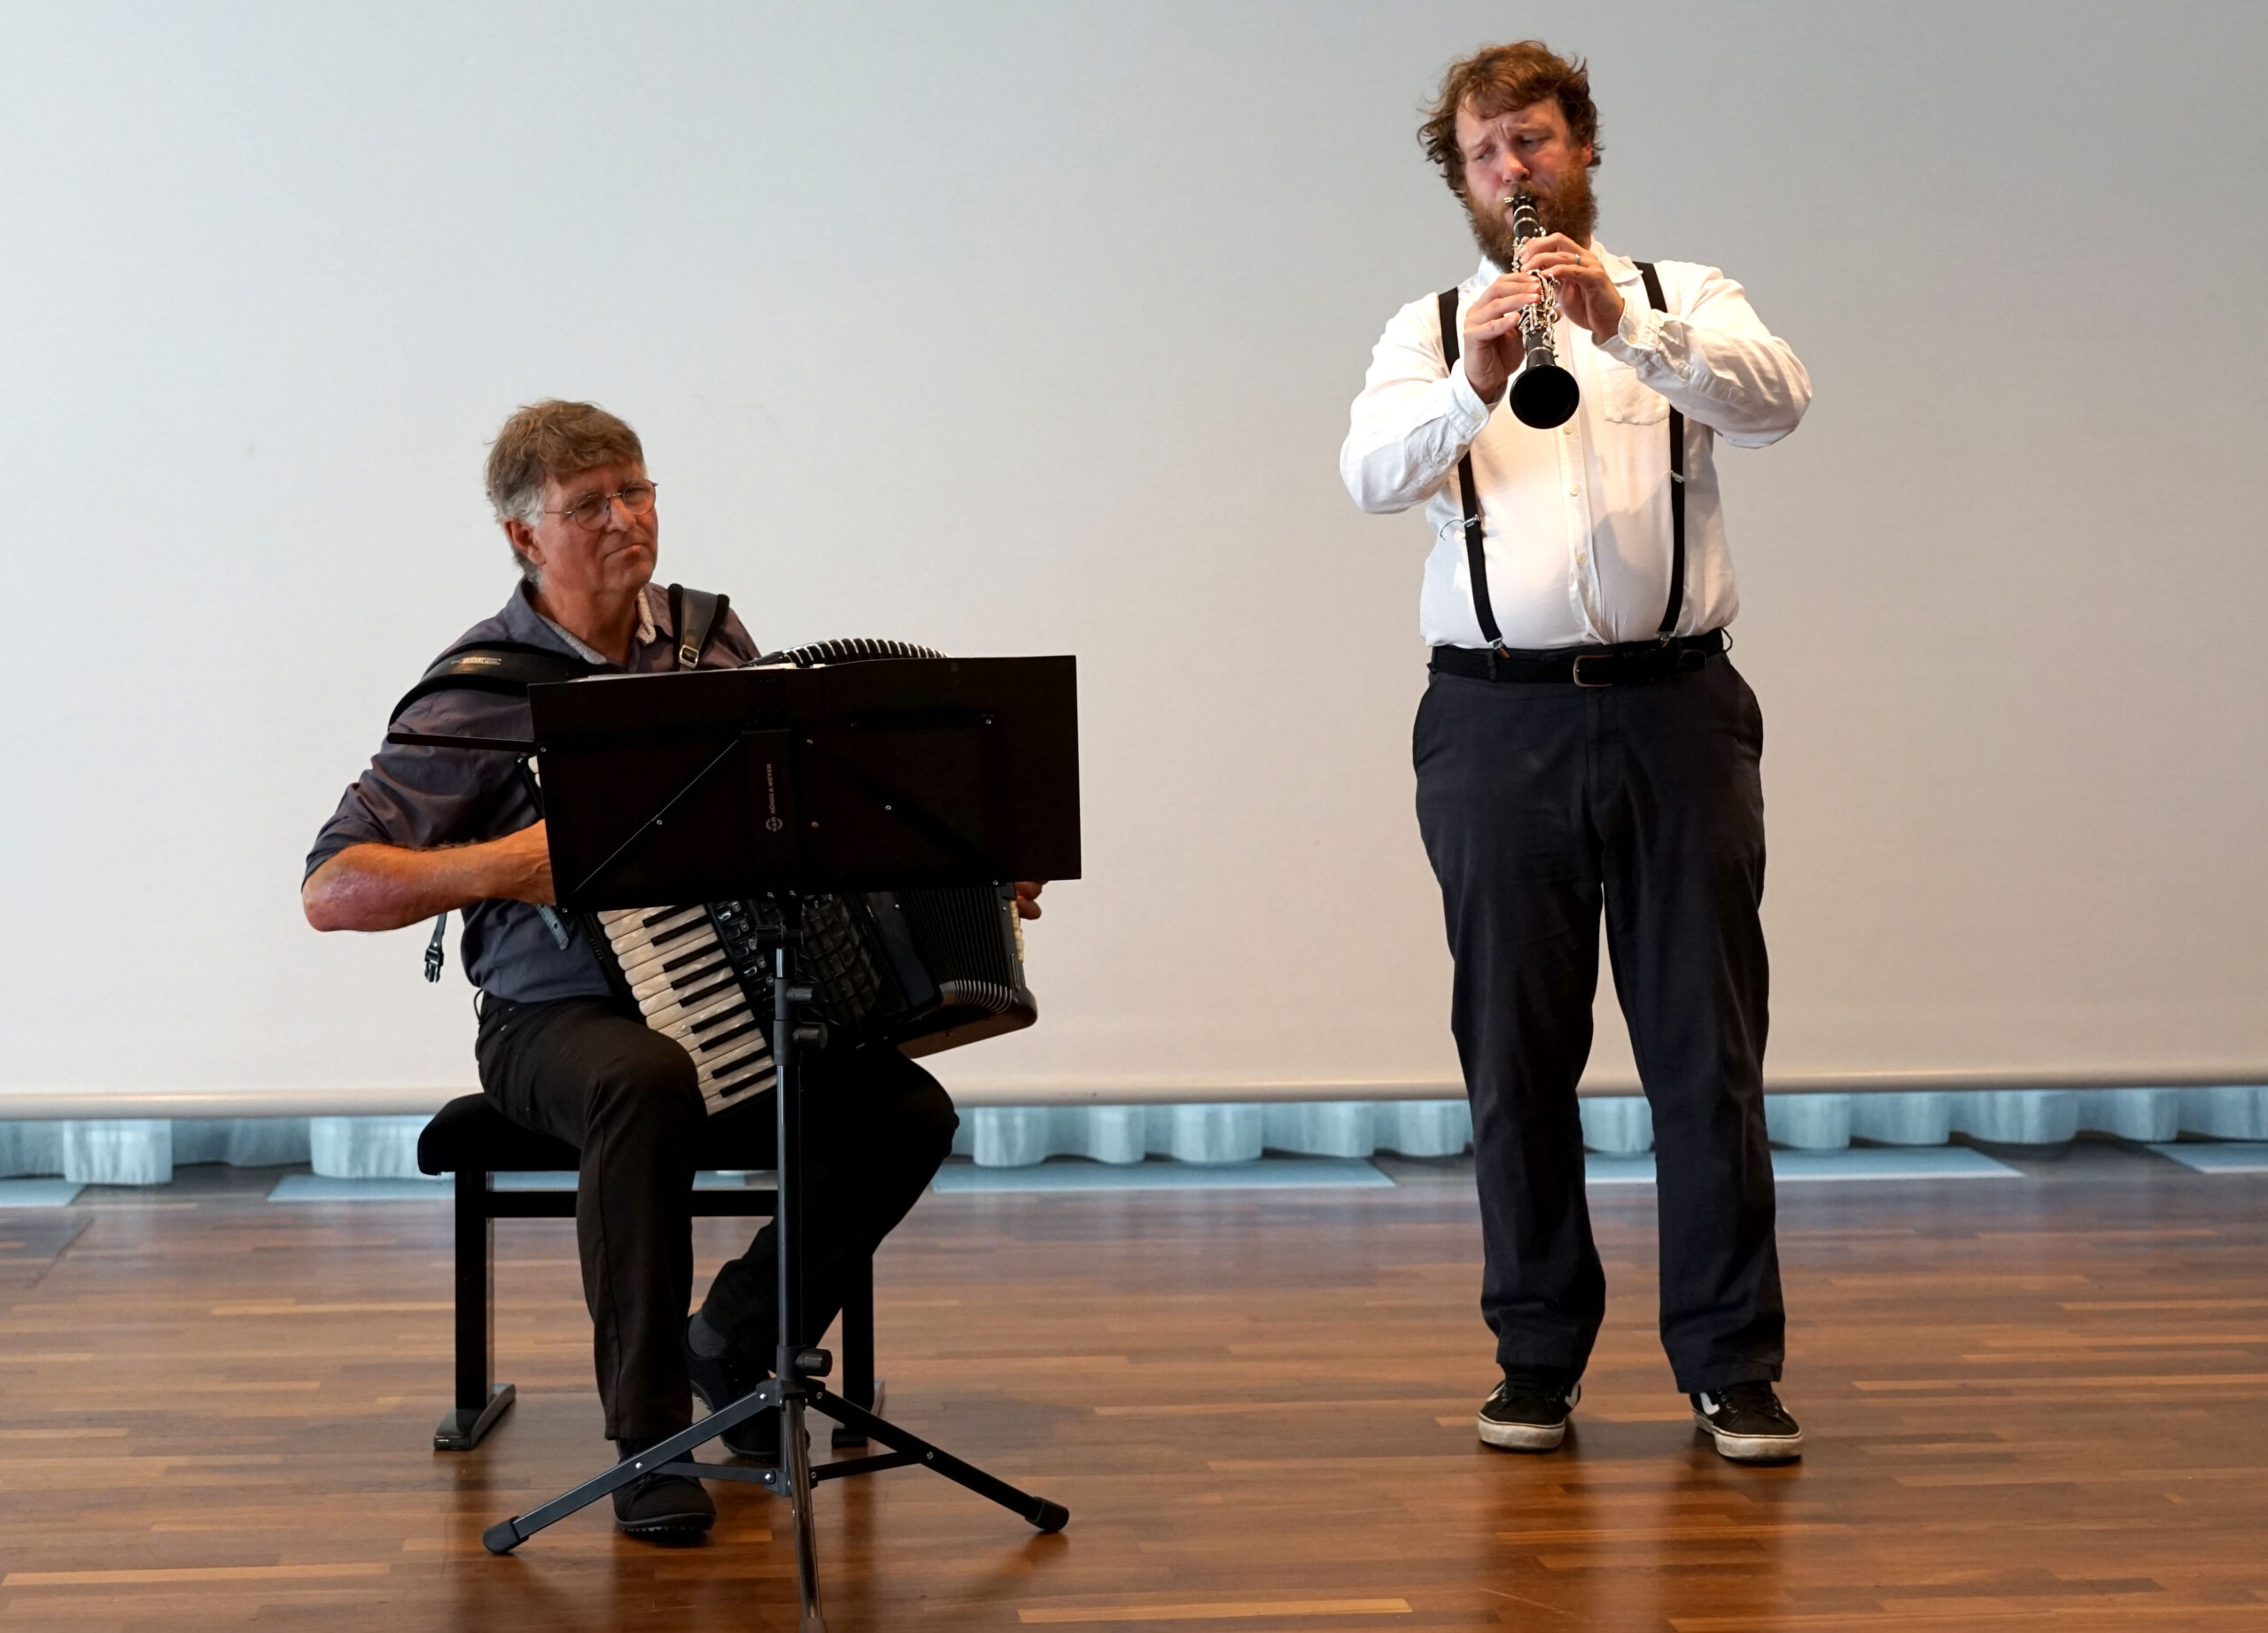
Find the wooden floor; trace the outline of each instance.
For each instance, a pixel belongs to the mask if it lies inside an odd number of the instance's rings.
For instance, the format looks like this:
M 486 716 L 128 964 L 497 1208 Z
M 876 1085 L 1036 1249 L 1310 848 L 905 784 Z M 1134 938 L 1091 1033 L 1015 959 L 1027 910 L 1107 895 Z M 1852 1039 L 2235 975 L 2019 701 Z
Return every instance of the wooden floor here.
M 2202 1177 L 2134 1149 L 2091 1143 L 2018 1180 L 1786 1186 L 1781 1243 L 1794 1326 L 1787 1397 L 1807 1427 L 1809 1457 L 1783 1470 L 1730 1466 L 1697 1442 L 1653 1338 L 1651 1191 L 1618 1186 L 1595 1197 L 1613 1308 L 1567 1447 L 1539 1458 L 1479 1449 L 1470 1419 L 1494 1372 L 1476 1311 L 1476 1215 L 1464 1164 L 1393 1164 L 1394 1190 L 928 1197 L 881 1259 L 878 1327 L 893 1417 L 1071 1508 L 1069 1530 L 1053 1538 L 917 1469 L 822 1487 L 820 1559 L 837 1629 L 1188 1623 L 1239 1628 L 1603 1629 L 1759 1633 L 1784 1629 L 2268 1629 L 2268 1178 Z M 520 1404 L 472 1455 L 428 1449 L 448 1383 L 447 1216 L 436 1204 L 269 1205 L 272 1172 L 198 1169 L 165 1191 L 89 1190 L 72 1209 L 0 1213 L 0 1629 L 618 1629 L 791 1627 L 792 1561 L 780 1505 L 750 1486 L 718 1487 L 721 1523 L 705 1546 L 670 1551 L 619 1538 L 596 1507 L 494 1559 L 477 1536 L 604 1462 L 567 1224 L 501 1223 L 499 1349 Z M 735 1248 L 730 1223 L 699 1225 L 703 1271 Z

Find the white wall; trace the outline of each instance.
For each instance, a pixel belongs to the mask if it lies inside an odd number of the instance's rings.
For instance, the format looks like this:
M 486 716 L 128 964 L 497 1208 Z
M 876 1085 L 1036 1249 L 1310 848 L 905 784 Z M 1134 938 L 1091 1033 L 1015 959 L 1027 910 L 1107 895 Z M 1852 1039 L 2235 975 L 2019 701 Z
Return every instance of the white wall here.
M 299 858 L 410 678 L 510 583 L 478 493 L 485 440 L 513 405 L 544 393 L 594 397 L 640 427 L 664 494 L 664 576 L 729 590 L 767 645 L 844 633 L 897 634 L 965 653 L 1076 651 L 1083 671 L 1088 878 L 1059 887 L 1032 941 L 1043 1028 L 947 1060 L 951 1082 L 1168 1088 L 1265 1081 L 1453 1082 L 1439 910 L 1411 819 L 1407 722 L 1424 676 L 1413 625 L 1423 524 L 1355 514 L 1333 473 L 1347 402 L 1391 309 L 1468 271 L 1474 252 L 1412 139 L 1416 107 L 1452 55 L 1520 31 L 1590 55 L 1604 115 L 1603 238 L 1623 252 L 1721 263 L 1811 365 L 1818 404 L 1790 442 L 1720 457 L 1744 602 L 1737 653 L 1767 710 L 1776 1076 L 1863 1071 L 2268 1069 L 2261 864 L 2263 311 L 2265 15 L 2256 7 L 1074 4 L 17 7 L 0 122 L 0 446 L 15 677 L 0 703 L 0 1092 L 316 1089 L 469 1085 L 467 990 L 416 980 L 420 934 L 317 938 L 298 915 Z M 1612 1024 L 1595 1069 L 1627 1075 Z

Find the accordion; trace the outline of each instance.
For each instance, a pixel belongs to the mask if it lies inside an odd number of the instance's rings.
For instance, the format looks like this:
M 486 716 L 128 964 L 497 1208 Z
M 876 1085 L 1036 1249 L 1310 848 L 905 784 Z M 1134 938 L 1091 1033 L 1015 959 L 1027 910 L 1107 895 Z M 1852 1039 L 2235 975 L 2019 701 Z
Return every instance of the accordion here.
M 805 903 L 797 979 L 813 988 L 816 1013 L 835 1038 L 855 1045 L 882 1043 L 916 1058 L 1032 1025 L 1037 1010 L 1024 978 L 1022 937 L 1013 885 L 951 887 L 813 898 Z M 711 1115 L 754 1098 L 777 1081 L 767 1031 L 774 1009 L 771 948 L 783 929 L 780 908 L 767 901 L 722 901 L 683 906 L 602 910 L 592 915 L 602 965 L 649 1026 L 684 1046 L 695 1063 L 704 1105 Z M 935 651 L 892 641 L 863 639 L 823 642 L 758 658 L 757 664 L 809 665 L 871 658 L 939 657 Z

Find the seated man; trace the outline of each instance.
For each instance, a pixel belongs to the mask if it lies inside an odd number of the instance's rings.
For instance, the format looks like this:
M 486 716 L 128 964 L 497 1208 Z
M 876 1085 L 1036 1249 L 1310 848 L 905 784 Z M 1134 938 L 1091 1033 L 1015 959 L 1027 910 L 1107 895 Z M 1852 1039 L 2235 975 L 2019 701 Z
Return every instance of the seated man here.
M 391 930 L 460 909 L 465 969 L 479 991 L 477 1060 L 485 1094 L 506 1118 L 573 1144 L 582 1152 L 576 1225 L 606 1432 L 625 1458 L 689 1425 L 694 1390 L 714 1411 L 766 1378 L 778 1322 L 771 1224 L 742 1257 L 725 1265 L 688 1325 L 692 1273 L 689 1193 L 708 1122 L 692 1059 L 613 994 L 596 952 L 571 918 L 555 914 L 545 827 L 509 752 L 398 745 L 383 747 L 318 836 L 302 886 L 306 916 L 317 929 Z M 639 439 L 627 424 L 593 405 L 552 400 L 523 408 L 503 425 L 487 462 L 487 492 L 524 579 L 501 609 L 456 642 L 510 642 L 552 650 L 611 672 L 666 672 L 680 664 L 669 596 L 654 587 L 658 517 Z M 928 1074 L 892 1048 L 807 1052 L 806 1341 L 815 1341 L 841 1307 L 846 1271 L 869 1255 L 913 1204 L 948 1152 L 957 1120 L 948 1096 Z M 524 697 L 454 689 L 420 698 L 398 720 L 404 731 L 524 740 L 532 730 Z M 706 1529 L 715 1509 L 697 1480 L 651 1475 L 613 1494 L 618 1525 L 639 1536 Z M 700 667 L 738 667 L 758 650 L 729 610 L 712 628 Z M 779 1414 L 754 1418 L 724 1437 L 734 1450 L 776 1457 Z M 773 1122 L 770 1092 L 719 1116 Z M 1018 912 L 1037 918 L 1037 885 L 1022 885 Z

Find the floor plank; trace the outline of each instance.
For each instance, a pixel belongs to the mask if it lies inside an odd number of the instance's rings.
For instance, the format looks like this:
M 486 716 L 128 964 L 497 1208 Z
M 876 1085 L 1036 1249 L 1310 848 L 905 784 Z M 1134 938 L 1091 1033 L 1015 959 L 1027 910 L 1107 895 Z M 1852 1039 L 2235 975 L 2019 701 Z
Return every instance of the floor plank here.
M 1806 1424 L 1810 1455 L 1790 1469 L 1736 1468 L 1695 1439 L 1654 1338 L 1651 1191 L 1619 1186 L 1593 1200 L 1614 1302 L 1566 1450 L 1542 1458 L 1487 1451 L 1470 1429 L 1491 1370 L 1474 1304 L 1480 1252 L 1466 1165 L 1390 1162 L 1391 1190 L 945 1194 L 927 1198 L 879 1262 L 878 1325 L 891 1414 L 976 1463 L 1070 1505 L 1069 1530 L 1040 1538 L 1006 1512 L 913 1469 L 822 1487 L 820 1555 L 838 1629 L 1183 1623 L 1244 1629 L 1566 1627 L 1709 1633 L 1844 1629 L 2268 1628 L 2268 1177 L 2199 1173 L 2134 1148 L 2089 1141 L 2054 1163 L 1997 1151 L 2023 1180 L 1793 1186 L 1783 1194 L 1783 1253 L 1793 1321 L 1788 1397 Z M 193 1169 L 159 1197 L 91 1187 L 71 1207 L 0 1217 L 0 1628 L 689 1629 L 792 1626 L 793 1560 L 782 1507 L 751 1487 L 719 1486 L 720 1528 L 703 1547 L 662 1550 L 618 1537 L 594 1508 L 497 1559 L 479 1547 L 480 1528 L 594 1472 L 603 1456 L 568 1224 L 499 1224 L 499 1374 L 519 1385 L 519 1404 L 475 1454 L 429 1450 L 449 1379 L 445 1206 L 267 1202 L 276 1172 Z M 732 1221 L 698 1223 L 703 1273 L 740 1248 Z

